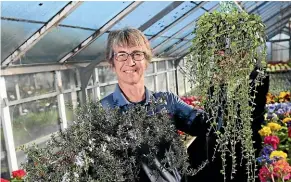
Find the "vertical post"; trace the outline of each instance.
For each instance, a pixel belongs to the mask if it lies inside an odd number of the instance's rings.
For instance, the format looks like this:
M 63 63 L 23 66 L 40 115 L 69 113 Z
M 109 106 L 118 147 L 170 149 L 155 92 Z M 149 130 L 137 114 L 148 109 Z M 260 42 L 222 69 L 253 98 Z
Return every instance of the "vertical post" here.
M 179 90 L 178 74 L 178 66 L 177 62 L 179 61 L 174 61 L 176 62 L 175 65 L 175 73 L 176 87 L 176 94 L 179 95 L 180 95 Z
M 56 90 L 58 93 L 57 97 L 58 103 L 59 117 L 61 120 L 61 128 L 63 132 L 67 127 L 67 123 L 65 107 L 65 103 L 64 99 L 62 83 L 61 76 L 61 72 L 59 71 L 55 71 L 56 79 Z
M 69 72 L 70 76 L 70 79 L 69 77 L 70 81 L 71 95 L 72 104 L 73 108 L 74 111 L 77 107 L 77 94 L 76 89 L 75 78 L 73 70 Z
M 167 91 L 170 91 L 170 87 L 169 78 L 170 80 L 169 75 L 169 60 L 164 61 L 166 62 L 166 72 L 167 70 L 166 75 L 166 87 Z
M 97 66 L 94 70 L 94 74 L 95 82 L 94 83 L 96 87 L 94 89 L 94 93 L 96 94 L 93 94 L 97 97 L 95 98 L 99 100 L 101 99 L 100 96 L 101 98 L 100 93 L 99 77 L 98 74 L 99 76 L 98 68 Z
M 184 78 L 185 92 L 186 93 L 188 93 L 189 89 L 188 91 L 188 82 L 186 73 L 185 71 Z M 183 58 L 184 65 L 183 66 L 184 72 L 186 68 L 185 69 L 186 65 L 185 67 L 186 61 L 186 60 L 187 59 Z
M 154 64 L 154 74 L 155 72 L 154 79 L 154 83 L 155 91 L 158 91 L 158 83 L 157 70 L 157 62 L 152 63 Z
M 16 97 L 17 100 L 20 100 L 21 99 L 20 96 L 19 84 L 18 81 L 15 85 Z M 21 115 L 23 115 L 22 110 L 22 105 L 20 104 L 18 108 L 20 116 Z M 17 75 L 16 75 L 17 77 L 19 76 Z
M 291 61 L 291 21 L 290 19 L 288 24 L 289 26 L 289 60 L 287 61 Z
M 9 108 L 7 95 L 6 90 L 5 80 L 4 77 L 0 77 L 0 88 L 1 110 L 1 117 L 3 128 L 5 144 L 6 145 L 8 162 L 9 167 L 9 171 L 11 172 L 18 169 L 17 159 L 16 154 L 14 140 L 11 120 Z
M 271 48 L 271 57 L 270 55 L 271 59 L 270 61 L 273 62 L 273 44 L 274 43 L 270 42 Z

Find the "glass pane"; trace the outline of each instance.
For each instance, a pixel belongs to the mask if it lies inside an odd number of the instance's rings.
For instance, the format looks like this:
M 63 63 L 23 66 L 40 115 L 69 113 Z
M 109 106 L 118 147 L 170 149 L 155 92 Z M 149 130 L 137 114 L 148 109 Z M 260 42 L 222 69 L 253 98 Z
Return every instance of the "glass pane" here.
M 87 89 L 87 97 L 89 100 L 90 101 L 94 101 L 94 98 L 93 89 Z
M 94 83 L 92 74 L 88 82 L 88 85 L 86 86 L 92 86 Z
M 150 42 L 151 47 L 154 48 L 166 40 L 168 38 L 162 37 L 157 37 L 157 38 L 151 41 Z
M 157 70 L 158 72 L 163 71 L 167 70 L 166 69 L 166 62 L 164 61 L 159 61 L 155 64 L 157 64 Z
M 98 74 L 99 82 L 101 83 L 105 83 L 117 80 L 116 74 L 113 71 L 111 67 L 107 66 L 99 66 L 98 69 Z
M 47 72 L 43 73 L 29 74 L 19 75 L 9 76 L 5 77 L 5 79 L 7 90 L 8 99 L 11 101 L 17 99 L 17 92 L 15 91 L 19 90 L 19 98 L 25 98 L 43 94 L 48 93 L 54 92 L 55 90 L 55 83 L 54 76 L 53 72 Z
M 73 107 L 71 93 L 62 94 L 64 95 L 64 96 L 66 112 L 66 117 L 68 125 L 71 125 L 74 119 Z
M 15 22 L 11 21 L 1 20 L 1 60 L 5 59 L 14 51 L 26 40 L 43 25 L 40 24 L 36 24 L 19 22 Z
M 91 44 L 76 55 L 73 57 L 68 60 L 70 61 L 103 61 L 105 58 L 106 47 L 107 41 L 108 33 L 105 33 L 97 39 Z
M 179 96 L 181 96 L 185 95 L 185 85 L 184 82 L 185 84 L 184 80 L 184 76 L 179 69 L 177 73 L 178 81 L 178 88 Z
M 205 5 L 203 7 L 208 10 L 212 9 L 214 6 L 218 4 L 218 1 L 212 1 L 210 2 L 209 2 Z
M 21 1 L 23 2 L 17 1 L 12 2 L 6 1 L 2 1 L 1 4 L 1 16 L 6 17 L 11 17 L 16 18 L 33 20 L 42 21 L 46 22 L 47 21 L 51 18 L 59 11 L 69 2 L 67 1 L 44 1 L 46 2 L 38 1 Z
M 151 91 L 155 91 L 154 80 L 154 76 L 147 76 L 149 77 L 145 77 L 145 85 L 147 88 L 148 89 Z
M 75 84 L 76 86 L 77 84 L 77 75 L 76 70 L 72 69 L 68 70 L 65 70 L 61 71 L 61 73 L 62 85 L 64 90 L 71 89 L 71 85 Z
M 173 2 L 169 1 L 158 1 L 156 2 L 153 1 L 149 2 L 144 2 L 129 14 L 111 28 L 110 30 L 114 30 L 123 28 L 128 26 L 138 28 L 154 16 L 166 7 L 171 3 Z M 152 34 L 147 34 L 150 35 L 154 35 Z
M 193 27 L 190 27 L 186 29 L 185 30 L 184 32 L 178 35 L 177 34 L 177 38 L 187 38 L 188 36 L 191 37 L 189 36 L 192 32 L 193 34 L 194 29 L 194 25 Z
M 16 89 L 19 88 L 18 81 L 18 75 L 13 75 L 15 76 L 6 76 L 5 79 L 6 86 L 7 96 L 9 101 L 13 101 L 21 98 L 20 97 L 20 96 L 16 94 Z M 18 97 L 20 98 L 17 98 Z
M 147 70 L 146 68 L 146 75 L 153 73 L 154 73 L 154 67 L 153 63 L 150 63 L 148 66 Z
M 112 84 L 114 85 L 111 85 L 100 87 L 100 93 L 101 99 L 105 97 L 110 94 L 115 90 L 116 84 Z
M 53 62 L 57 62 L 62 58 L 69 52 L 72 50 L 94 32 L 92 31 L 82 30 L 78 29 L 63 27 L 57 27 L 59 28 L 54 28 L 52 31 L 47 34 L 28 51 L 22 59 L 21 57 L 21 63 L 23 64 L 42 63 Z
M 132 2 L 128 1 L 98 1 L 94 2 L 94 1 L 87 2 L 86 1 L 81 5 L 65 19 L 62 22 L 62 24 L 74 25 L 78 26 L 91 28 L 94 29 L 98 29 L 115 16 L 125 8 Z
M 40 95 L 48 93 L 55 92 L 55 84 L 54 73 L 52 72 L 44 72 L 46 73 L 26 74 L 17 76 L 13 76 L 17 81 L 19 85 L 20 98 L 25 98 Z M 7 83 L 6 81 L 6 85 L 12 83 Z
M 157 90 L 160 91 L 167 91 L 166 78 L 166 73 L 162 73 L 164 74 L 158 74 L 157 76 L 158 82 L 157 86 L 158 86 Z
M 155 51 L 156 55 L 158 55 L 162 53 L 164 51 L 169 47 L 173 45 L 179 41 L 179 39 L 173 39 L 164 44 L 158 49 Z
M 173 50 L 173 51 L 168 53 L 168 55 L 175 56 L 183 55 L 181 53 L 189 49 L 192 44 L 192 42 L 189 42 L 184 45 L 179 47 L 177 45 L 177 49 Z
M 170 69 L 174 69 L 175 67 L 175 60 L 169 60 L 168 63 L 168 68 Z
M 56 97 L 46 99 L 38 100 L 26 103 L 13 106 L 10 107 L 10 112 L 12 123 L 15 146 L 16 147 L 41 137 L 60 130 L 60 125 L 58 120 L 59 118 L 57 101 Z
M 170 73 L 169 71 L 169 91 L 170 91 L 176 94 L 176 82 L 175 71 L 171 71 Z
M 171 36 L 178 31 L 184 27 L 184 26 L 197 19 L 202 15 L 206 12 L 205 11 L 201 9 L 198 9 L 198 10 L 194 12 L 194 13 L 187 17 L 183 20 L 174 26 L 163 34 L 161 35 L 166 36 Z M 193 25 L 192 30 L 194 27 Z
M 145 34 L 150 35 L 155 35 L 166 27 L 170 25 L 171 23 L 175 21 L 179 18 L 185 14 L 190 10 L 196 6 L 196 5 L 189 1 L 187 1 L 178 6 L 175 10 L 171 11 L 170 13 L 166 15 L 161 19 L 155 23 L 150 27 L 146 30 L 144 32 Z M 149 9 L 151 9 L 150 7 Z

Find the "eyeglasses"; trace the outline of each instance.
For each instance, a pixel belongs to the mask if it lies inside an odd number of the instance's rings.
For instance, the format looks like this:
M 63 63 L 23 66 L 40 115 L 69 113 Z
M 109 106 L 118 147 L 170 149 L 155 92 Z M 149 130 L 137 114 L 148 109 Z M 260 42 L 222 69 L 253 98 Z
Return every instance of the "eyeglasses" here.
M 123 62 L 127 60 L 129 55 L 130 56 L 131 56 L 133 60 L 138 61 L 142 61 L 145 57 L 145 52 L 137 51 L 134 52 L 130 54 L 125 52 L 115 53 L 114 52 L 115 58 L 116 60 L 120 62 Z

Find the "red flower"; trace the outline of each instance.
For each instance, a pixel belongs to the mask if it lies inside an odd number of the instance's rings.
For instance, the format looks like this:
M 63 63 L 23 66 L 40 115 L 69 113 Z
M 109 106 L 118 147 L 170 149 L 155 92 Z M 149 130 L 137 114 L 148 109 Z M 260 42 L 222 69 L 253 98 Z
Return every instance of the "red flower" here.
M 271 179 L 271 175 L 272 175 L 266 166 L 263 166 L 259 171 L 259 177 L 261 182 L 267 182 L 267 180 Z
M 23 178 L 26 174 L 26 172 L 24 170 L 20 169 L 21 170 L 17 170 L 12 172 L 12 176 L 13 178 L 22 179 L 22 176 Z
M 2 178 L 1 177 L 0 182 L 10 182 L 8 180 Z
M 276 136 L 266 136 L 264 139 L 264 143 L 267 144 L 272 145 L 274 149 L 275 150 L 276 150 L 279 143 L 279 138 Z
M 176 132 L 180 135 L 183 135 L 185 133 L 179 130 Z
M 288 130 L 288 137 L 291 138 L 291 127 L 289 127 Z

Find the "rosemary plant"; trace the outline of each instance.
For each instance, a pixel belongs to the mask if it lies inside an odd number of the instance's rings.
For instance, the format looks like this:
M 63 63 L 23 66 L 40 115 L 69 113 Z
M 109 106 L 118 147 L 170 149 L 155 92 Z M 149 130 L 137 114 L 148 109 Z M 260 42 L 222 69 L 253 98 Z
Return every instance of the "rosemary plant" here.
M 177 132 L 173 123 L 167 113 L 161 112 L 154 114 L 150 114 L 160 103 L 154 103 L 150 106 L 151 110 L 146 109 L 144 106 L 139 106 L 133 107 L 124 113 L 117 109 L 105 111 L 100 104 L 92 102 L 78 109 L 75 123 L 65 131 L 60 133 L 49 140 L 44 148 L 36 146 L 24 148 L 27 155 L 27 161 L 23 166 L 27 173 L 26 181 L 96 181 L 100 182 L 125 181 L 137 181 L 142 162 L 146 164 L 156 171 L 164 169 L 170 171 L 177 168 L 181 174 L 194 174 L 195 171 L 189 169 L 188 158 L 185 147 Z M 159 169 L 154 163 L 155 156 L 160 159 L 162 165 Z

